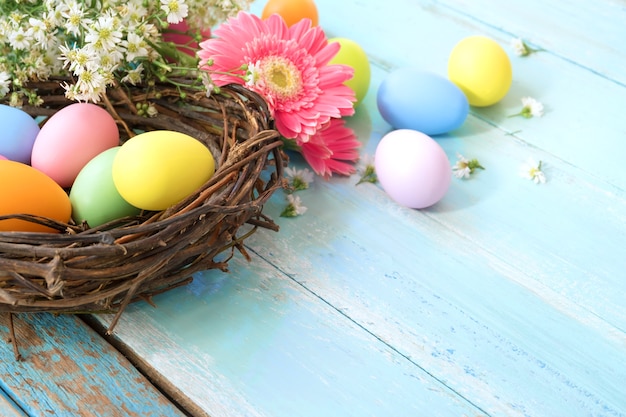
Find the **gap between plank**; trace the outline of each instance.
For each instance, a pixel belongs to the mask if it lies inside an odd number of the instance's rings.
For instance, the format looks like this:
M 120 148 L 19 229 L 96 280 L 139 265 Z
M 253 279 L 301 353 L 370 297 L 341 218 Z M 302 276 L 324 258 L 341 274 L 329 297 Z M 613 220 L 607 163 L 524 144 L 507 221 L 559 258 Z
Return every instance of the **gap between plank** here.
M 0 385 L 0 411 L 4 413 L 4 412 L 8 411 L 4 407 L 8 406 L 11 407 L 11 415 L 16 417 L 21 416 L 27 417 L 29 415 L 15 400 L 13 396 L 2 387 Z
M 542 49 L 542 53 L 548 53 L 572 65 L 583 69 L 590 72 L 595 75 L 621 87 L 626 87 L 626 84 L 608 76 L 592 68 L 559 54 L 558 54 L 551 50 Z M 460 15 L 469 20 L 472 20 L 492 29 L 499 32 L 503 33 L 512 37 L 517 37 L 515 34 L 476 17 L 476 16 L 469 14 L 448 4 L 443 3 L 439 0 L 435 0 L 435 4 L 440 6 Z
M 355 320 L 340 309 L 336 307 L 314 291 L 296 279 L 249 246 L 245 245 L 248 251 L 253 253 L 292 281 L 297 285 L 348 320 L 353 324 L 365 332 L 373 337 L 392 351 L 409 362 L 455 395 L 462 399 L 485 415 L 481 417 L 494 417 L 478 405 L 450 386 L 445 382 L 429 371 L 421 366 L 405 354 L 400 351 L 394 346 L 391 345 L 379 336 Z
M 196 404 L 177 387 L 161 374 L 157 371 L 144 359 L 131 348 L 113 334 L 107 334 L 107 328 L 92 315 L 86 314 L 77 315 L 77 317 L 123 355 L 139 373 L 143 375 L 155 388 L 159 392 L 187 417 L 210 417 L 210 415 Z

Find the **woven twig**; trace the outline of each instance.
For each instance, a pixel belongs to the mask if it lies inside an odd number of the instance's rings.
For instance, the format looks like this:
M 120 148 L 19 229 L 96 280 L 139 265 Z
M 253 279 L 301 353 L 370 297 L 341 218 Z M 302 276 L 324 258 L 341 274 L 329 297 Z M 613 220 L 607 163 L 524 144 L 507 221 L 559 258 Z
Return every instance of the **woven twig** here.
M 280 149 L 281 141 L 266 104 L 261 97 L 240 85 L 222 86 L 221 93 L 207 97 L 202 93 L 187 90 L 185 100 L 180 100 L 180 91 L 158 85 L 152 93 L 118 88 L 108 94 L 104 105 L 117 121 L 124 141 L 137 132 L 163 129 L 179 131 L 196 138 L 207 146 L 215 158 L 217 165 L 215 174 L 195 192 L 179 203 L 161 212 L 143 212 L 138 216 L 119 219 L 94 228 L 81 224 L 65 224 L 49 219 L 26 215 L 5 216 L 0 218 L 19 218 L 44 224 L 57 229 L 61 233 L 0 232 L 0 311 L 17 312 L 98 313 L 118 313 L 109 330 L 113 328 L 126 305 L 136 300 L 145 299 L 189 282 L 192 274 L 198 271 L 212 269 L 227 270 L 227 263 L 236 248 L 248 257 L 241 243 L 259 227 L 278 230 L 277 225 L 262 213 L 262 207 L 275 190 L 283 186 L 284 157 Z M 43 106 L 22 108 L 33 116 L 49 116 L 70 103 L 65 98 L 57 80 L 35 85 L 45 102 Z M 160 113 L 155 118 L 139 117 L 133 103 L 151 101 Z

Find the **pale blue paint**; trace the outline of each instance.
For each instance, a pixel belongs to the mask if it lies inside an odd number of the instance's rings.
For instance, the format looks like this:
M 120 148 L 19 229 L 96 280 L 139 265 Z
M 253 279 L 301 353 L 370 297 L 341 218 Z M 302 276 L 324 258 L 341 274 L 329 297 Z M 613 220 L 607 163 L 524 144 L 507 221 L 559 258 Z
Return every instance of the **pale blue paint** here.
M 626 49 L 623 45 L 626 34 L 626 8 L 608 0 L 590 2 L 582 0 L 568 2 L 548 1 L 511 1 L 503 2 L 450 0 L 434 1 L 399 0 L 367 2 L 360 0 L 318 2 L 322 15 L 319 20 L 329 35 L 352 38 L 361 44 L 374 62 L 386 69 L 414 66 L 446 76 L 448 56 L 455 44 L 464 37 L 479 34 L 490 36 L 501 44 L 509 54 L 513 65 L 514 81 L 509 93 L 499 104 L 486 108 L 473 108 L 474 115 L 487 122 L 481 129 L 501 128 L 506 133 L 522 129 L 521 139 L 575 165 L 592 174 L 611 181 L 622 189 L 626 189 L 626 171 L 623 167 L 620 152 L 612 152 L 615 146 L 620 146 L 626 133 L 626 119 L 622 114 L 626 84 Z M 546 104 L 546 117 L 530 122 L 521 118 L 506 118 L 520 109 L 522 96 L 533 96 Z M 547 50 L 524 58 L 516 57 L 509 45 L 513 37 L 522 37 Z M 367 98 L 375 97 L 376 88 L 371 88 Z M 454 137 L 465 138 L 461 128 Z M 598 76 L 610 70 L 610 76 Z M 375 106 L 365 106 L 376 112 Z
M 240 258 L 233 261 L 229 275 L 214 270 L 201 275 L 189 286 L 155 298 L 158 309 L 147 309 L 140 305 L 131 306 L 124 315 L 115 334 L 124 341 L 129 341 L 134 349 L 158 371 L 170 378 L 185 394 L 215 417 L 224 416 L 385 416 L 454 415 L 481 416 L 482 411 L 419 368 L 409 360 L 349 319 L 274 268 L 254 255 L 252 267 Z
M 547 50 L 550 54 L 563 59 L 570 65 L 583 67 L 622 86 L 626 86 L 626 74 L 623 69 L 625 52 L 623 44 L 626 33 L 624 22 L 626 14 L 626 4 L 619 0 L 588 1 L 576 0 L 566 2 L 546 1 L 527 2 L 521 1 L 497 2 L 486 0 L 441 0 L 434 3 L 446 11 L 453 11 L 452 16 L 458 15 L 463 20 L 490 27 L 500 32 L 527 40 L 533 47 Z
M 437 138 L 453 164 L 457 153 L 479 160 L 487 168 L 465 181 L 454 179 L 446 197 L 433 208 L 417 211 L 396 206 L 375 184 L 355 185 L 357 177 L 318 181 L 300 195 L 309 212 L 297 219 L 278 218 L 285 198 L 278 192 L 264 210 L 282 226 L 279 233 L 261 231 L 246 242 L 253 259 L 249 265 L 239 255 L 232 260 L 230 275 L 214 271 L 198 274 L 193 284 L 155 298 L 158 309 L 144 304 L 131 305 L 116 329 L 116 336 L 211 416 L 463 416 L 606 417 L 626 416 L 626 290 L 623 246 L 626 239 L 626 119 L 623 114 L 626 103 L 626 8 L 621 1 L 517 1 L 317 0 L 321 23 L 329 35 L 353 38 L 365 48 L 374 66 L 371 90 L 349 122 L 363 142 L 362 154 L 373 154 L 380 138 L 390 129 L 375 109 L 376 88 L 390 69 L 411 65 L 445 75 L 447 57 L 454 44 L 467 35 L 481 34 L 493 37 L 510 53 L 514 71 L 514 86 L 502 102 L 485 110 L 474 108 L 462 128 Z M 519 177 L 517 168 L 530 156 L 543 161 L 548 182 L 539 186 Z M 520 110 L 522 96 L 534 96 L 546 105 L 546 116 L 530 120 L 506 117 Z M 521 37 L 546 51 L 523 58 L 515 57 L 508 44 L 513 37 Z M 11 388 L 25 405 L 35 400 L 37 395 Z M 77 339 L 60 337 L 56 344 L 73 346 Z M 265 1 L 257 1 L 252 10 L 260 13 Z M 109 389 L 110 379 L 104 378 L 96 383 Z
M 11 399 L 4 391 L 0 390 L 0 415 L 4 417 L 28 417 Z
M 462 128 L 437 138 L 453 164 L 457 153 L 479 160 L 487 168 L 465 181 L 454 179 L 448 195 L 434 207 L 419 212 L 398 207 L 374 184 L 355 185 L 358 177 L 319 180 L 300 196 L 309 210 L 301 219 L 278 219 L 285 197 L 279 192 L 266 207 L 266 213 L 279 220 L 280 233 L 261 231 L 246 242 L 254 258 L 249 266 L 236 257 L 229 277 L 214 271 L 199 275 L 193 285 L 156 298 L 159 308 L 135 305 L 117 328 L 117 336 L 213 415 L 322 415 L 345 416 L 378 415 L 472 415 L 556 417 L 626 416 L 626 322 L 623 244 L 626 240 L 626 171 L 622 160 L 626 150 L 625 85 L 625 8 L 616 1 L 485 2 L 392 0 L 381 2 L 317 0 L 321 24 L 330 36 L 352 37 L 366 49 L 373 64 L 372 88 L 350 122 L 363 142 L 363 154 L 373 154 L 379 140 L 390 128 L 375 110 L 375 89 L 390 69 L 411 65 L 445 75 L 448 54 L 459 39 L 476 33 L 494 37 L 510 54 L 514 72 L 514 86 L 502 102 L 488 109 L 474 109 Z M 529 156 L 543 161 L 548 183 L 539 186 L 518 176 L 519 167 Z M 522 96 L 534 96 L 546 105 L 546 116 L 530 120 L 506 117 L 520 110 Z M 518 36 L 547 51 L 524 58 L 514 57 L 508 42 Z M 264 1 L 253 6 L 259 12 Z
M 122 356 L 77 318 L 72 316 L 63 316 L 20 314 L 14 319 L 23 360 L 16 363 L 10 344 L 4 344 L 0 350 L 0 393 L 7 397 L 4 404 L 0 395 L 0 411 L 5 404 L 14 405 L 14 409 L 6 408 L 17 415 L 66 417 L 87 416 L 149 416 L 158 417 L 183 415 L 158 391 Z M 4 341 L 9 333 L 7 327 L 0 324 L 0 333 Z M 12 416 L 6 412 L 3 416 Z

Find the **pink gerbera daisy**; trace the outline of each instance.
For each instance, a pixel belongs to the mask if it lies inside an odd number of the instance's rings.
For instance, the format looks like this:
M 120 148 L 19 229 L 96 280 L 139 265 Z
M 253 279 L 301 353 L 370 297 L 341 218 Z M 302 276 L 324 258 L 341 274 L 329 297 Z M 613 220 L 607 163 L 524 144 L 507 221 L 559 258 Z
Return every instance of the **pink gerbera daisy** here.
M 349 175 L 355 172 L 355 167 L 351 164 L 359 158 L 358 150 L 360 143 L 357 139 L 352 129 L 346 127 L 343 119 L 333 118 L 307 142 L 300 145 L 301 153 L 307 162 L 317 174 L 327 178 L 334 173 L 345 175 Z
M 264 20 L 245 12 L 240 12 L 237 16 L 224 23 L 213 32 L 215 37 L 200 43 L 201 49 L 198 53 L 201 68 L 210 72 L 212 81 L 219 87 L 229 83 L 246 84 L 247 88 L 263 96 L 271 109 L 278 130 L 286 139 L 295 139 L 298 145 L 305 143 L 333 118 L 352 115 L 355 98 L 353 90 L 343 84 L 353 76 L 353 69 L 345 65 L 329 65 L 330 60 L 336 55 L 340 47 L 339 43 L 329 43 L 321 27 L 311 27 L 311 20 L 305 19 L 289 27 L 279 15 L 273 15 Z

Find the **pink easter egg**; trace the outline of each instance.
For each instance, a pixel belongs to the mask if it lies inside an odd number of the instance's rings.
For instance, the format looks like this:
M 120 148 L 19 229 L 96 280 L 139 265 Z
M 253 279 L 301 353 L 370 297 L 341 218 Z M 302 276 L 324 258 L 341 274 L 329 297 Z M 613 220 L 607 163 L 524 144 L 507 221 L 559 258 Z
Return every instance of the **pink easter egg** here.
M 31 160 L 31 165 L 47 175 L 64 188 L 71 186 L 81 169 L 95 156 L 108 149 L 119 145 L 120 136 L 115 119 L 103 108 L 91 103 L 75 103 L 61 109 L 47 120 L 36 137 L 32 151 Z

